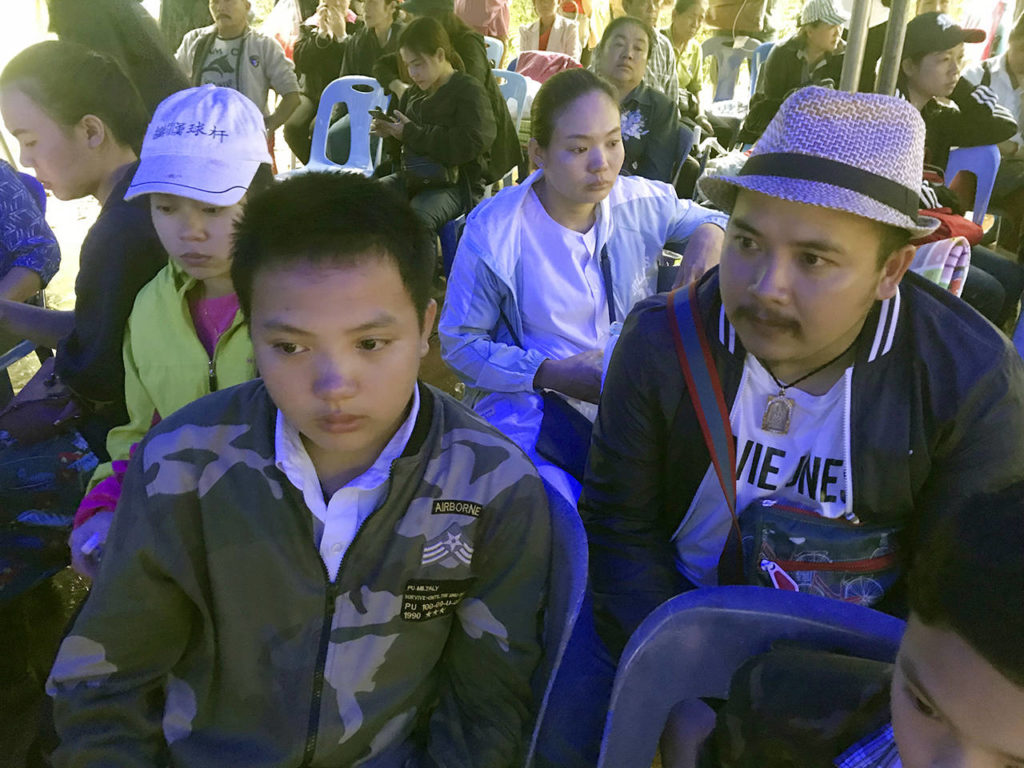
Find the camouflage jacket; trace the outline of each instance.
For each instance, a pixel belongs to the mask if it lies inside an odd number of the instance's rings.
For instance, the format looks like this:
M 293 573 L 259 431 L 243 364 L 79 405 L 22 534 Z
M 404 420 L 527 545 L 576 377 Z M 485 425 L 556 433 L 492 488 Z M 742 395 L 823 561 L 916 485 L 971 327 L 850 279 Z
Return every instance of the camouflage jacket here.
M 519 759 L 531 712 L 530 677 L 540 657 L 539 630 L 550 558 L 550 524 L 543 486 L 529 460 L 506 439 L 449 397 L 421 384 L 421 410 L 406 451 L 392 465 L 387 498 L 359 529 L 332 584 L 314 544 L 312 516 L 300 495 L 275 465 L 273 434 L 276 409 L 259 379 L 203 398 L 164 420 L 150 432 L 131 462 L 103 564 L 90 597 L 61 648 L 48 685 L 62 742 L 54 761 L 61 766 L 415 766 L 507 766 Z

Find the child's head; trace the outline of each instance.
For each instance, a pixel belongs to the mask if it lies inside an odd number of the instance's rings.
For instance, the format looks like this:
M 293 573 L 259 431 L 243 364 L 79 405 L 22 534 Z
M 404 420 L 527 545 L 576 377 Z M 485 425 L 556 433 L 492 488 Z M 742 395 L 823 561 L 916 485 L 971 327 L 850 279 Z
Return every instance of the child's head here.
M 436 312 L 431 293 L 435 257 L 433 240 L 407 203 L 374 181 L 350 174 L 309 173 L 281 182 L 248 203 L 238 224 L 233 253 L 232 276 L 241 309 L 249 323 L 257 365 L 271 397 L 290 423 L 300 432 L 321 478 L 373 462 L 403 420 L 418 374 L 420 359 L 426 354 Z
M 35 169 L 37 178 L 60 199 L 73 199 L 95 194 L 108 180 L 112 172 L 139 151 L 148 118 L 140 97 L 134 86 L 114 60 L 76 43 L 64 41 L 46 41 L 28 47 L 13 58 L 0 74 L 0 110 L 7 128 L 19 142 L 21 164 Z
M 530 158 L 537 167 L 543 169 L 545 184 L 562 198 L 575 204 L 596 204 L 609 195 L 624 160 L 618 99 L 613 85 L 587 69 L 571 69 L 557 74 L 547 80 L 535 96 L 531 111 L 532 138 L 529 143 Z
M 896 664 L 892 688 L 892 722 L 903 765 L 907 768 L 941 765 L 975 766 L 1024 766 L 1024 483 L 1019 483 L 999 493 L 976 497 L 952 510 L 920 551 L 910 581 L 911 615 Z
M 240 214 L 247 190 L 268 185 L 270 161 L 262 115 L 254 103 L 235 90 L 207 85 L 174 93 L 159 105 L 143 142 L 139 166 L 126 194 L 127 199 L 148 193 L 154 226 L 169 257 L 188 274 L 200 281 L 229 281 L 232 226 Z

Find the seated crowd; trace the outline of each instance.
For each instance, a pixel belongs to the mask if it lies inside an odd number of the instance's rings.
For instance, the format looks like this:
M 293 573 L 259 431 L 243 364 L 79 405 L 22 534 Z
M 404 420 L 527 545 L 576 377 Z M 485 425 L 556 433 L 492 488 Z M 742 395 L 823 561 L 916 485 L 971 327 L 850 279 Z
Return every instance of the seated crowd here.
M 69 39 L 32 44 L 0 71 L 0 112 L 26 166 L 56 199 L 94 198 L 103 206 L 81 247 L 73 312 L 26 304 L 52 278 L 61 255 L 28 180 L 0 163 L 0 338 L 56 350 L 0 417 L 0 643 L 13 650 L 0 665 L 0 701 L 15 701 L 29 728 L 8 751 L 21 765 L 472 766 L 594 767 L 623 648 L 653 610 L 683 592 L 749 585 L 853 603 L 908 620 L 895 663 L 856 661 L 818 649 L 777 649 L 740 668 L 726 701 L 682 701 L 664 726 L 663 766 L 1024 766 L 1024 680 L 1019 655 L 1024 606 L 1024 364 L 1008 337 L 1024 287 L 1024 267 L 974 243 L 964 296 L 917 273 L 917 246 L 956 233 L 965 207 L 940 173 L 953 146 L 997 143 L 1008 164 L 996 186 L 1015 239 L 1020 114 L 997 100 L 1024 47 L 1024 19 L 1014 27 L 1007 53 L 962 76 L 964 45 L 984 36 L 932 11 L 908 26 L 897 96 L 836 91 L 845 16 L 831 0 L 809 0 L 796 35 L 771 49 L 740 135 L 756 140 L 736 170 L 706 175 L 686 150 L 694 128 L 712 129 L 700 100 L 701 62 L 694 49 L 706 1 L 678 0 L 663 32 L 658 0 L 628 0 L 598 38 L 590 62 L 549 76 L 534 94 L 525 146 L 487 60 L 483 36 L 454 14 L 452 0 L 322 1 L 300 32 L 293 66 L 274 39 L 250 28 L 247 0 L 210 0 L 211 25 L 187 34 L 175 56 L 187 81 L 152 107 L 116 59 Z M 319 94 L 339 73 L 374 77 L 392 100 L 369 124 L 382 156 L 374 174 L 272 171 L 275 129 L 307 161 Z M 550 0 L 535 0 L 536 22 L 520 29 L 521 46 L 580 58 L 584 19 L 565 19 Z M 585 532 L 590 567 L 582 608 L 560 641 L 558 621 L 567 523 Z M 92 582 L 69 626 L 33 625 L 30 606 L 68 563 Z M 431 346 L 461 383 L 462 402 L 420 377 Z M 326 154 L 343 163 L 357 122 L 335 111 Z M 451 265 L 442 259 L 438 235 L 464 219 Z

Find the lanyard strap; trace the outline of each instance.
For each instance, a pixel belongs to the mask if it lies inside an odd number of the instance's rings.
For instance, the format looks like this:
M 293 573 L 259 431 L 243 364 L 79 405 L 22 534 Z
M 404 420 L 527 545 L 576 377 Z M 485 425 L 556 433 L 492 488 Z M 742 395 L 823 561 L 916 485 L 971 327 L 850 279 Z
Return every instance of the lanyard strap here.
M 723 391 L 711 353 L 696 297 L 696 282 L 691 282 L 686 290 L 677 287 L 669 294 L 668 307 L 675 322 L 669 322 L 679 364 L 707 447 L 730 513 L 732 525 L 718 565 L 719 584 L 743 583 L 743 569 L 742 536 L 740 532 L 736 506 L 736 466 L 735 445 Z
M 613 291 L 613 283 L 610 262 L 607 245 L 606 243 L 602 248 L 600 256 L 600 265 L 608 309 L 609 323 L 610 325 L 616 322 L 616 315 Z

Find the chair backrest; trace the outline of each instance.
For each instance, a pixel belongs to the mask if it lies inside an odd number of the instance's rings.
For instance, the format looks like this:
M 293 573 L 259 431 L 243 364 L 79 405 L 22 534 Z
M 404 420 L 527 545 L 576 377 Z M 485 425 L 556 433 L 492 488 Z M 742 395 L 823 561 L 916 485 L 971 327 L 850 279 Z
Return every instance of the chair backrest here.
M 42 213 L 45 214 L 46 210 L 47 202 L 45 189 L 42 184 L 37 178 L 27 173 L 21 172 L 16 173 L 26 188 L 32 195 L 36 201 Z
M 507 70 L 515 73 L 517 65 L 519 56 L 515 56 L 509 61 L 507 65 Z
M 693 590 L 667 601 L 649 615 L 631 637 L 622 655 L 616 675 L 598 763 L 599 768 L 649 768 L 670 710 L 678 702 L 705 696 L 726 698 L 733 672 L 747 659 L 770 649 L 779 640 L 880 661 L 893 661 L 904 629 L 904 621 L 861 606 L 807 594 L 749 586 L 731 586 Z
M 485 35 L 484 38 L 486 49 L 486 55 L 489 63 L 492 69 L 499 67 L 501 63 L 504 52 L 504 43 L 499 39 Z
M 750 72 L 750 94 L 752 99 L 755 92 L 758 74 L 761 67 L 775 44 L 772 40 L 758 46 L 755 50 L 749 64 Z
M 957 173 L 962 171 L 974 174 L 976 179 L 975 195 L 972 211 L 972 219 L 977 225 L 982 225 L 991 196 L 996 176 L 1001 160 L 997 145 L 984 145 L 971 147 L 960 147 L 950 151 L 944 179 L 947 186 L 952 186 Z
M 583 603 L 586 588 L 588 565 L 588 552 L 586 536 L 579 514 L 560 493 L 545 481 L 551 516 L 552 539 L 548 602 L 544 625 L 544 657 L 534 677 L 534 699 L 539 705 L 525 764 L 527 768 L 532 765 L 542 724 L 554 680 Z
M 387 102 L 387 95 L 374 78 L 362 76 L 345 76 L 332 81 L 323 89 L 314 123 L 310 160 L 306 167 L 307 171 L 346 171 L 359 172 L 366 176 L 372 175 L 374 167 L 371 157 L 369 132 L 371 119 L 369 112 L 375 108 L 384 108 Z M 342 165 L 329 160 L 326 155 L 328 130 L 334 105 L 342 102 L 346 103 L 350 124 L 350 149 L 347 162 Z
M 746 38 L 739 47 L 734 47 L 734 39 L 726 37 L 714 37 L 706 39 L 702 45 L 702 54 L 703 58 L 714 57 L 717 67 L 717 74 L 713 99 L 715 102 L 733 99 L 736 85 L 742 63 L 751 59 L 757 47 L 761 45 L 760 41 L 753 38 Z
M 672 176 L 672 185 L 675 186 L 679 179 L 680 173 L 684 165 L 686 159 L 695 143 L 699 143 L 701 134 L 701 130 L 699 126 L 692 126 L 684 122 L 680 122 L 678 127 L 677 142 L 677 149 L 674 161 Z
M 514 118 L 516 131 L 518 134 L 524 113 L 527 94 L 527 82 L 524 76 L 514 71 L 495 69 L 493 74 L 498 83 L 500 92 L 508 105 L 510 113 Z

